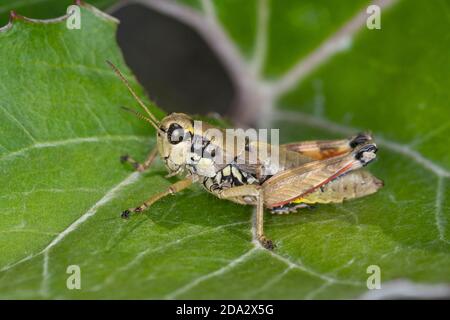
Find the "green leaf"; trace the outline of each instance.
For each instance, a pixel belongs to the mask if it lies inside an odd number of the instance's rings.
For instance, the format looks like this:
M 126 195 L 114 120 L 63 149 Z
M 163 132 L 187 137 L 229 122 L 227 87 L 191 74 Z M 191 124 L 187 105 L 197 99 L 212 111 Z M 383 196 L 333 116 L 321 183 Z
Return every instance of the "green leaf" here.
M 449 75 L 444 66 L 448 65 L 449 36 L 435 31 L 448 29 L 450 8 L 445 1 L 437 1 L 432 5 L 417 1 L 401 1 L 382 11 L 382 30 L 368 30 L 361 26 L 342 49 L 310 74 L 297 74 L 288 86 L 282 85 L 284 76 L 310 56 L 358 13 L 365 10 L 364 2 L 318 1 L 292 1 L 283 6 L 277 1 L 247 1 L 241 13 L 238 1 L 217 2 L 211 7 L 202 7 L 207 1 L 190 1 L 203 26 L 210 29 L 212 7 L 213 22 L 234 40 L 249 75 L 256 55 L 261 63 L 259 77 L 249 79 L 252 88 L 279 90 L 256 115 L 272 113 L 278 120 L 271 125 L 280 128 L 283 142 L 308 139 L 342 137 L 362 129 L 371 129 L 380 143 L 379 160 L 369 169 L 386 183 L 385 188 L 375 195 L 338 205 L 322 205 L 313 210 L 285 216 L 266 215 L 265 233 L 279 246 L 272 253 L 254 245 L 251 228 L 252 209 L 217 199 L 196 187 L 158 202 L 145 214 L 124 221 L 119 218 L 120 210 L 136 205 L 177 179 L 164 179 L 165 171 L 160 163 L 141 176 L 117 161 L 121 154 L 128 153 L 141 161 L 155 143 L 153 129 L 117 109 L 119 105 L 137 106 L 126 90 L 103 61 L 112 60 L 132 80 L 115 42 L 115 23 L 88 8 L 82 8 L 82 30 L 67 30 L 64 21 L 46 24 L 16 20 L 11 27 L 0 32 L 0 114 L 0 169 L 3 179 L 0 195 L 2 218 L 0 222 L 0 298 L 354 298 L 366 293 L 367 267 L 374 264 L 381 268 L 382 294 L 404 291 L 400 278 L 417 291 L 410 294 L 424 295 L 450 281 L 449 187 L 448 128 Z M 68 265 L 78 265 L 81 270 L 81 290 L 67 290 Z M 264 9 L 267 13 L 267 54 L 264 54 L 264 37 L 259 20 Z M 143 91 L 132 81 L 140 97 Z

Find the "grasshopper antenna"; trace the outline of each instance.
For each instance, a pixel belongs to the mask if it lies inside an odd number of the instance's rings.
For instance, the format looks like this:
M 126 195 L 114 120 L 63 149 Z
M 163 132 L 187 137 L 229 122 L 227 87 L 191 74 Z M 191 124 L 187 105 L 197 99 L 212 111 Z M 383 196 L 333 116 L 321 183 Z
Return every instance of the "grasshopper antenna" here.
M 157 131 L 161 131 L 161 130 L 152 120 L 145 116 L 140 113 L 139 112 L 124 106 L 121 106 L 121 107 L 123 110 L 128 112 L 134 115 L 140 119 L 149 122 Z
M 140 105 L 146 112 L 150 117 L 150 119 L 149 119 L 145 117 L 147 122 L 151 119 L 153 125 L 157 127 L 160 123 L 156 118 L 149 110 L 145 104 L 143 102 L 137 95 L 131 87 L 129 83 L 124 76 L 120 71 L 113 63 L 108 60 L 105 60 L 108 64 L 119 77 L 126 86 L 127 87 L 129 91 L 138 102 Z M 130 109 L 126 108 L 127 109 L 131 111 Z

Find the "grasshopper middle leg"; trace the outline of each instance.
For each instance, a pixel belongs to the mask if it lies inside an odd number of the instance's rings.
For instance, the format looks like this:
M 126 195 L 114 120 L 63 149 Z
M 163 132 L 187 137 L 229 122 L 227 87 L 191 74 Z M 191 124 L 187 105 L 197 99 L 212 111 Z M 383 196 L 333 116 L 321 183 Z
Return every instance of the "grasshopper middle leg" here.
M 218 193 L 218 197 L 224 199 L 229 199 L 243 197 L 256 197 L 256 235 L 257 239 L 262 246 L 267 249 L 272 250 L 275 246 L 271 240 L 267 238 L 264 234 L 263 228 L 264 220 L 264 194 L 262 188 L 256 185 L 244 185 L 240 186 L 234 187 L 227 189 L 222 190 Z

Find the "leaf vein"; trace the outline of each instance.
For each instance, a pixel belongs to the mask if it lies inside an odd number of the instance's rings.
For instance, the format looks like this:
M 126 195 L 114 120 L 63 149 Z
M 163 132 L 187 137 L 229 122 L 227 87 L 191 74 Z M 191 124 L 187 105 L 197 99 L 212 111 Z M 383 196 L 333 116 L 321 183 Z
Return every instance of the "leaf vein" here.
M 71 138 L 62 140 L 58 140 L 42 142 L 37 142 L 33 144 L 18 150 L 8 153 L 7 153 L 0 157 L 0 161 L 5 160 L 19 156 L 24 154 L 35 149 L 46 148 L 51 148 L 70 145 L 74 144 L 89 143 L 99 143 L 107 141 L 129 141 L 133 140 L 138 141 L 143 141 L 148 138 L 141 136 L 136 136 L 109 135 L 105 136 L 99 136 L 83 137 Z
M 134 183 L 138 180 L 140 176 L 140 172 L 134 172 L 129 175 L 123 180 L 111 189 L 97 202 L 85 213 L 76 220 L 54 238 L 44 249 L 37 253 L 29 255 L 23 258 L 12 264 L 5 266 L 0 269 L 0 272 L 8 271 L 12 268 L 37 256 L 44 254 L 63 240 L 67 236 L 78 228 L 82 224 L 90 218 L 90 217 L 95 215 L 98 209 L 113 199 L 114 199 L 117 194 L 120 190 L 126 186 Z
M 248 259 L 254 252 L 261 249 L 257 247 L 253 247 L 253 248 L 249 250 L 235 259 L 231 261 L 226 265 L 214 271 L 194 279 L 185 285 L 181 287 L 166 295 L 166 299 L 173 299 L 182 294 L 190 290 L 198 285 L 203 282 L 228 272 L 236 266 L 242 263 Z

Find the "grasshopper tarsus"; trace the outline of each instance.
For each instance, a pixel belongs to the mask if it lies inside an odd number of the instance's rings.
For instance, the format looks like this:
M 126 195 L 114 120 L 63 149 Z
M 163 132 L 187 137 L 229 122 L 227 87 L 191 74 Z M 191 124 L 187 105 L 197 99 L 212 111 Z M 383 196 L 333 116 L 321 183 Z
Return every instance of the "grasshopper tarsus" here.
M 271 251 L 275 249 L 276 247 L 272 240 L 268 239 L 264 236 L 260 236 L 258 240 L 261 245 L 266 249 Z
M 124 219 L 128 219 L 129 218 L 131 213 L 130 210 L 125 210 L 121 213 L 121 217 Z
M 145 171 L 145 166 L 135 160 L 130 156 L 127 153 L 126 155 L 122 155 L 120 158 L 120 161 L 123 165 L 125 163 L 129 163 L 135 170 L 141 172 Z
M 125 219 L 128 219 L 132 213 L 140 213 L 146 209 L 141 207 L 137 207 L 133 209 L 129 209 L 125 210 L 121 213 L 121 217 Z
M 120 156 L 120 161 L 121 163 L 125 163 L 128 162 L 129 158 L 130 160 L 130 156 L 127 154 L 125 155 Z

